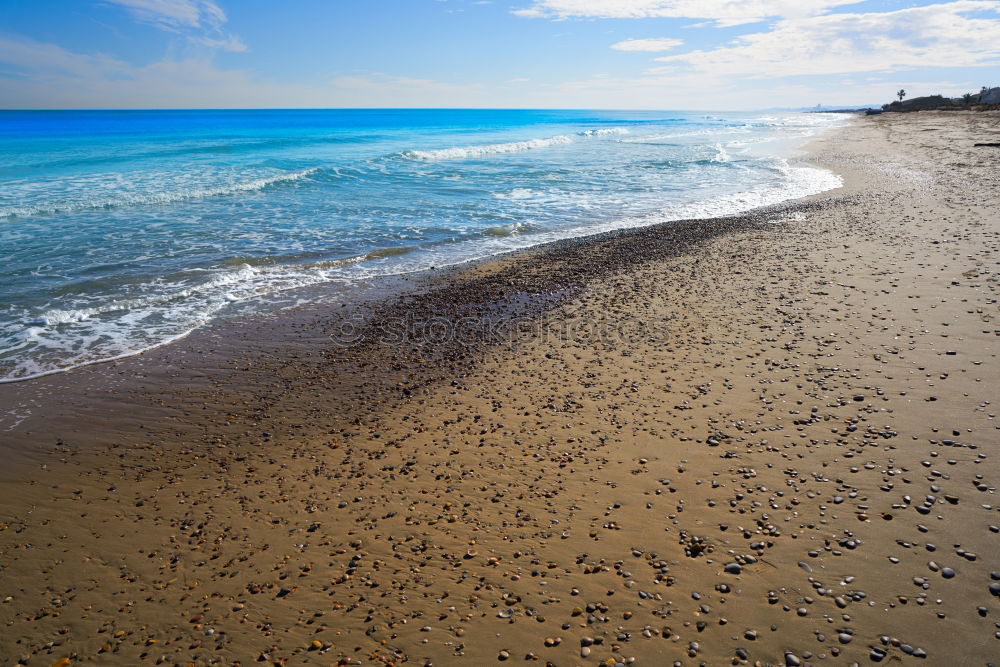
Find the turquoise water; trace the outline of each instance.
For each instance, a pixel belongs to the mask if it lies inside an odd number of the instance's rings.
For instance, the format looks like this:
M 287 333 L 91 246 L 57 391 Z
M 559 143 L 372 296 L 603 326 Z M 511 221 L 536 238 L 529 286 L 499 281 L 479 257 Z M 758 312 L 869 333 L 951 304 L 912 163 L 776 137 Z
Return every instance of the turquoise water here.
M 454 264 L 552 240 L 676 219 L 732 213 L 837 187 L 839 178 L 823 170 L 795 164 L 785 157 L 789 145 L 843 121 L 828 114 L 720 114 L 664 112 L 469 111 L 437 110 L 299 110 L 291 111 L 0 112 L 0 381 L 22 379 L 135 353 L 175 339 L 241 305 L 264 303 L 301 286 L 330 284 L 344 289 L 373 277 Z

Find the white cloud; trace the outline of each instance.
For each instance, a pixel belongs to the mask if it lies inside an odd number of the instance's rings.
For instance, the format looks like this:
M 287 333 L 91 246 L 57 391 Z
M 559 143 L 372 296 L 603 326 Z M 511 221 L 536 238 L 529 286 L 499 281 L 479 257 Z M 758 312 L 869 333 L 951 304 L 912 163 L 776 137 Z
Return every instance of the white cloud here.
M 0 90 L 4 90 L 4 104 L 9 108 L 32 109 L 57 108 L 265 108 L 278 106 L 319 108 L 342 107 L 409 107 L 502 106 L 500 93 L 479 84 L 458 84 L 426 79 L 370 73 L 338 77 L 323 83 L 283 83 L 257 77 L 246 70 L 221 70 L 207 57 L 191 57 L 179 60 L 167 59 L 144 66 L 136 66 L 108 56 L 75 53 L 57 45 L 20 38 L 0 37 Z
M 136 67 L 112 58 L 74 53 L 52 44 L 0 39 L 0 61 L 13 67 L 17 75 L 0 77 L 5 104 L 12 108 L 268 108 L 273 106 L 319 108 L 348 107 L 622 108 L 657 109 L 746 109 L 779 106 L 807 106 L 820 102 L 827 104 L 869 103 L 886 101 L 902 86 L 914 96 L 939 93 L 954 96 L 978 89 L 982 81 L 931 82 L 902 77 L 888 82 L 865 82 L 846 89 L 829 80 L 764 81 L 693 71 L 622 78 L 603 75 L 561 83 L 518 83 L 516 96 L 512 95 L 515 85 L 460 84 L 371 73 L 342 76 L 320 84 L 275 82 L 243 70 L 221 70 L 207 59 L 166 60 L 146 66 Z
M 838 74 L 934 67 L 967 67 L 997 63 L 1000 58 L 1000 21 L 996 18 L 969 17 L 969 13 L 1000 12 L 1000 2 L 993 0 L 960 0 L 953 2 L 878 13 L 850 13 L 781 20 L 770 31 L 740 36 L 729 46 L 656 58 L 660 62 L 688 65 L 698 72 L 766 78 L 800 75 Z
M 224 11 L 213 0 L 105 0 L 110 3 L 124 8 L 138 21 L 150 24 L 167 31 L 186 35 L 191 41 L 208 47 L 238 52 L 247 51 L 247 47 L 239 38 L 223 31 L 222 27 L 228 20 Z
M 638 52 L 656 52 L 667 51 L 683 44 L 682 40 L 667 38 L 648 38 L 646 39 L 629 39 L 610 45 L 612 49 L 623 51 Z
M 362 72 L 309 83 L 282 83 L 243 70 L 219 69 L 205 49 L 169 50 L 175 57 L 141 67 L 107 55 L 75 53 L 57 45 L 0 35 L 0 83 L 5 105 L 20 108 L 119 108 L 396 107 L 734 109 L 889 101 L 892 92 L 902 87 L 914 94 L 959 94 L 980 87 L 967 81 L 991 70 L 978 70 L 956 75 L 956 82 L 926 83 L 927 75 L 897 74 L 880 81 L 864 77 L 894 70 L 928 71 L 931 67 L 956 68 L 1000 62 L 1000 0 L 959 0 L 948 3 L 881 13 L 856 13 L 787 18 L 716 48 L 659 56 L 656 69 L 631 77 L 578 73 L 573 80 L 557 84 L 544 70 L 530 81 L 518 78 L 490 85 Z M 193 27 L 189 14 L 175 13 L 175 31 L 186 40 L 225 40 L 228 36 L 208 26 L 203 15 Z M 613 46 L 633 50 L 661 39 L 628 39 Z
M 223 10 L 211 0 L 105 0 L 111 3 L 124 7 L 138 20 L 155 24 L 162 28 L 174 29 L 185 27 L 218 27 L 225 23 L 227 18 Z
M 733 26 L 760 21 L 772 17 L 801 17 L 821 14 L 832 8 L 857 3 L 863 0 L 534 0 L 529 8 L 514 10 L 515 14 L 526 17 L 542 17 L 562 19 L 573 18 L 681 18 L 710 19 L 720 26 Z
M 141 67 L 65 51 L 52 45 L 37 45 L 43 48 L 10 49 L 8 44 L 0 41 L 0 62 L 9 63 L 17 57 L 33 53 L 48 56 L 48 62 L 36 62 L 33 68 L 22 64 L 19 75 L 7 77 L 0 75 L 0 86 L 5 92 L 5 105 L 9 108 L 32 109 L 124 109 L 147 108 L 175 109 L 180 108 L 241 108 L 274 107 L 276 99 L 284 106 L 334 106 L 334 99 L 328 89 L 256 79 L 243 70 L 219 70 L 207 59 L 165 60 Z
M 652 74 L 631 78 L 596 77 L 566 82 L 552 88 L 566 108 L 616 108 L 622 106 L 619 101 L 628 100 L 628 108 L 664 110 L 668 109 L 747 110 L 780 107 L 808 107 L 818 103 L 834 105 L 875 104 L 891 101 L 894 92 L 902 86 L 913 96 L 940 94 L 959 97 L 963 92 L 978 91 L 980 84 L 974 81 L 930 81 L 906 78 L 894 79 L 891 83 L 867 82 L 845 87 L 838 81 L 816 80 L 791 82 L 783 81 L 747 81 L 709 73 L 688 72 L 668 75 Z
M 128 65 L 116 59 L 101 55 L 95 56 L 71 52 L 57 45 L 25 39 L 13 39 L 0 37 L 0 63 L 5 63 L 35 75 L 48 76 L 99 77 L 120 73 L 129 69 Z
M 190 37 L 191 40 L 206 46 L 234 52 L 243 52 L 248 51 L 248 47 L 238 37 L 229 34 L 216 38 L 204 36 L 199 37 L 195 36 Z

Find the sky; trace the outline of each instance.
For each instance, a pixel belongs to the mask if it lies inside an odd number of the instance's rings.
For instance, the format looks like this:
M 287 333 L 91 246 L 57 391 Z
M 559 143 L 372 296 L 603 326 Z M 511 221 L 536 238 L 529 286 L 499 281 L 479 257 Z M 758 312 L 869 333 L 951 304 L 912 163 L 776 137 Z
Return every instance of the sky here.
M 908 2 L 895 0 L 275 0 L 0 0 L 0 109 L 455 107 L 462 108 L 691 109 L 734 110 L 889 102 L 901 87 L 911 96 L 938 94 L 953 96 L 1000 84 L 1000 0 Z

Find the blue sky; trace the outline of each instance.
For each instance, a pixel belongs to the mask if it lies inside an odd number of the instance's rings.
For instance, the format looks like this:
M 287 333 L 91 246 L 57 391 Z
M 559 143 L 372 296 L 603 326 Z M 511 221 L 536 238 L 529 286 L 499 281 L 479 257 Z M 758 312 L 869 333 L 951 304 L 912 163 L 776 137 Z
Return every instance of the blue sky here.
M 912 95 L 935 94 L 957 95 L 1000 83 L 1000 0 L 930 2 L 819 0 L 285 0 L 0 0 L 0 108 L 490 107 L 495 108 L 742 109 L 888 101 L 901 86 Z

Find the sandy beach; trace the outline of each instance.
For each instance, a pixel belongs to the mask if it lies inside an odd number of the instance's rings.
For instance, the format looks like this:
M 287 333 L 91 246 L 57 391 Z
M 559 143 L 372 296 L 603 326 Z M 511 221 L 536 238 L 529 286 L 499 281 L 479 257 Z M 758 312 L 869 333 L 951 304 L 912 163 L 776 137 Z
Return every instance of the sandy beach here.
M 205 331 L 138 357 L 0 387 L 4 467 L 0 489 L 0 653 L 4 665 L 493 665 L 625 665 L 992 664 L 1000 653 L 1000 433 L 995 417 L 1000 388 L 1000 151 L 977 143 L 1000 142 L 1000 113 L 955 111 L 862 116 L 810 143 L 807 159 L 844 177 L 842 189 L 734 218 L 674 223 L 552 244 L 464 268 L 393 281 L 330 313 L 318 308 Z

